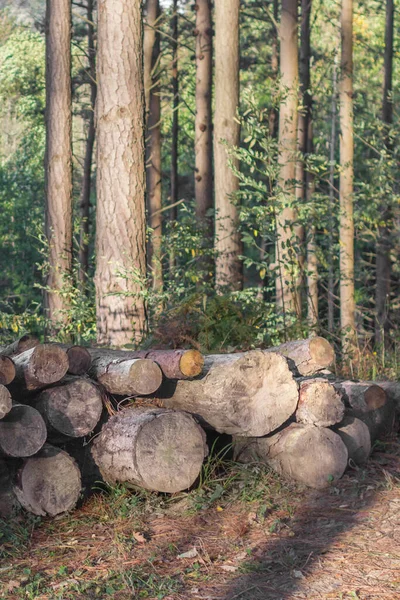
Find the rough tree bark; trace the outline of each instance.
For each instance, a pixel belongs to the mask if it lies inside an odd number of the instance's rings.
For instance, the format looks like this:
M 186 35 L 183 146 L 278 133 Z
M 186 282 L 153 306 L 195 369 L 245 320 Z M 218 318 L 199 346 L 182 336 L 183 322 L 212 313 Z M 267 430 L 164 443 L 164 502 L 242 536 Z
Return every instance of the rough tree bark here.
M 369 429 L 367 425 L 363 421 L 352 416 L 346 416 L 340 425 L 334 428 L 334 431 L 340 436 L 348 451 L 348 457 L 349 461 L 353 461 L 356 465 L 363 465 L 367 460 L 371 452 L 371 439 Z
M 142 64 L 142 31 L 141 2 L 137 0 L 98 0 L 98 43 L 97 66 L 98 91 L 97 98 L 97 210 L 96 233 L 96 278 L 97 339 L 99 343 L 118 346 L 140 341 L 147 326 L 145 301 L 142 293 L 143 283 L 146 273 L 145 228 L 144 102 Z
M 46 233 L 48 245 L 49 269 L 45 299 L 48 316 L 54 328 L 67 321 L 68 299 L 60 293 L 65 286 L 64 278 L 70 275 L 72 264 L 72 120 L 71 95 L 71 0 L 47 0 L 46 5 L 46 140 L 45 163 L 45 194 L 46 202 L 45 217 Z
M 328 341 L 321 337 L 313 337 L 307 339 L 287 342 L 278 346 L 267 349 L 266 352 L 276 352 L 281 354 L 288 358 L 294 365 L 301 376 L 306 376 L 315 374 L 331 366 L 335 359 L 334 349 Z
M 353 161 L 354 153 L 353 128 L 353 0 L 342 0 L 341 23 L 341 73 L 339 85 L 340 117 L 340 223 L 339 229 L 340 245 L 340 304 L 342 344 L 343 354 L 349 358 L 354 357 L 356 339 L 355 318 L 354 273 L 354 230 L 353 207 L 353 180 L 354 176 Z
M 67 372 L 68 368 L 68 358 L 66 352 L 57 346 L 52 344 L 41 344 L 14 357 L 14 362 L 16 370 L 16 376 L 11 385 L 11 389 L 19 392 L 30 391 L 36 391 L 61 380 Z
M 239 104 L 239 22 L 240 0 L 219 0 L 215 5 L 215 100 L 214 123 L 214 169 L 215 191 L 215 249 L 217 253 L 216 260 L 216 286 L 233 290 L 242 289 L 243 282 L 242 263 L 239 257 L 241 253 L 241 241 L 238 229 L 238 211 L 236 193 L 239 187 L 239 182 L 228 163 L 228 148 L 240 146 L 240 126 L 236 115 Z M 237 170 L 240 162 L 232 157 L 233 163 Z M 229 145 L 226 149 L 224 142 Z
M 102 384 L 107 391 L 113 394 L 122 395 L 146 395 L 153 394 L 160 386 L 162 382 L 162 373 L 160 368 L 154 361 L 146 359 L 120 357 L 106 351 L 97 351 L 94 349 L 90 351 L 92 358 L 92 365 L 90 369 L 90 375 Z
M 376 253 L 375 318 L 375 341 L 379 344 L 388 342 L 389 319 L 388 314 L 389 310 L 388 305 L 390 298 L 391 268 L 390 253 L 391 245 L 391 235 L 389 223 L 391 215 L 390 204 L 386 199 L 380 211 L 382 224 L 378 228 L 378 233 L 376 249 Z M 384 57 L 384 78 L 382 112 L 382 120 L 388 130 L 393 120 L 392 82 L 393 66 L 393 41 L 394 19 L 394 0 L 386 0 L 385 50 Z M 387 131 L 386 140 L 386 148 L 390 150 L 389 136 Z
M 96 75 L 96 53 L 94 40 L 95 36 L 95 31 L 93 19 L 94 0 L 86 0 L 87 38 L 88 76 L 90 91 L 90 105 L 88 111 L 87 136 L 83 170 L 82 185 L 80 199 L 80 224 L 79 247 L 79 280 L 82 286 L 85 282 L 87 277 L 89 265 L 89 238 L 90 200 L 92 176 L 92 163 L 95 138 L 95 106 L 97 90 Z
M 154 408 L 133 408 L 121 412 L 109 419 L 92 446 L 92 454 L 105 480 L 110 483 L 127 482 L 151 490 L 172 493 L 188 489 L 199 475 L 207 450 L 205 434 L 193 418 L 187 413 Z
M 12 357 L 21 353 L 38 345 L 39 341 L 37 337 L 26 334 L 21 337 L 14 342 L 6 346 L 0 346 L 0 355 Z
M 295 194 L 295 159 L 297 147 L 298 64 L 298 0 L 282 0 L 282 8 L 280 30 L 280 62 L 281 86 L 284 98 L 280 105 L 279 120 L 279 174 L 281 193 L 284 202 L 291 205 L 278 210 L 276 217 L 276 297 L 278 310 L 285 315 L 301 315 L 301 303 L 299 283 L 299 246 L 297 222 L 297 212 L 294 206 Z

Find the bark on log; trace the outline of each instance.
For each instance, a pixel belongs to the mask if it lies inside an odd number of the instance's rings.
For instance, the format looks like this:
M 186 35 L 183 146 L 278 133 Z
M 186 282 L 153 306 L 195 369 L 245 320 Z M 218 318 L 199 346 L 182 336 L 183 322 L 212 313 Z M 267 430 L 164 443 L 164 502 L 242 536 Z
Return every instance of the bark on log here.
M 336 390 L 332 383 L 325 379 L 320 378 L 301 380 L 299 386 L 299 402 L 296 414 L 296 421 L 300 423 L 314 425 L 321 427 L 328 427 L 341 422 L 344 416 L 345 407 L 340 395 Z
M 0 384 L 4 385 L 8 385 L 14 380 L 16 373 L 15 366 L 13 360 L 9 357 L 4 355 L 0 355 Z
M 133 408 L 125 410 L 110 418 L 103 428 L 101 434 L 95 440 L 92 447 L 92 453 L 105 481 L 110 483 L 125 482 L 155 491 L 172 493 L 188 489 L 198 477 L 204 458 L 207 454 L 206 438 L 204 432 L 191 415 L 181 412 L 156 408 Z
M 210 426 L 219 432 L 233 435 L 254 436 L 266 435 L 279 427 L 295 412 L 298 401 L 298 387 L 285 358 L 278 354 L 256 350 L 243 354 L 210 355 L 205 358 L 205 376 L 201 379 L 193 381 L 177 381 L 174 390 L 168 391 L 168 386 L 163 387 L 159 394 L 165 407 L 185 410 L 198 416 L 206 426 Z
M 204 357 L 199 351 L 194 349 L 160 350 L 144 350 L 138 351 L 118 350 L 114 350 L 99 348 L 88 349 L 93 357 L 103 356 L 112 359 L 148 359 L 156 362 L 162 371 L 165 377 L 172 379 L 189 379 L 199 376 L 202 372 L 204 364 Z
M 400 382 L 384 381 L 377 381 L 376 384 L 380 387 L 386 392 L 387 396 L 394 404 L 397 410 L 400 411 Z
M 27 335 L 23 336 L 14 342 L 8 345 L 4 346 L 0 346 L 0 355 L 3 355 L 12 357 L 16 355 L 20 354 L 38 345 L 39 345 L 39 340 L 35 336 Z
M 72 375 L 82 375 L 88 372 L 92 363 L 92 359 L 89 350 L 85 347 L 79 345 L 57 344 L 60 348 L 62 348 L 67 354 L 69 366 L 68 367 L 68 372 Z
M 295 365 L 300 375 L 305 376 L 312 375 L 320 371 L 329 367 L 335 360 L 335 354 L 332 345 L 325 339 L 321 337 L 314 337 L 306 339 L 288 342 L 273 348 L 266 349 L 269 352 L 278 352 L 290 359 Z
M 12 408 L 9 412 L 0 422 L 0 452 L 9 457 L 28 457 L 33 455 L 41 449 L 46 440 L 47 432 L 45 423 L 39 412 L 34 407 L 18 404 L 14 404 Z
M 78 500 L 81 489 L 81 479 L 80 472 L 75 462 L 67 453 L 47 443 L 37 455 L 26 460 L 19 472 L 14 490 L 19 501 L 26 510 L 36 515 L 45 516 L 54 516 L 74 508 Z
M 72 380 L 68 380 L 65 384 L 42 391 L 38 397 L 35 407 L 42 415 L 48 427 L 50 435 L 54 432 L 70 437 L 82 437 L 88 435 L 96 426 L 101 416 L 103 407 L 101 389 L 88 379 L 77 378 Z
M 68 358 L 66 352 L 55 345 L 49 344 L 41 344 L 14 357 L 14 362 L 16 369 L 16 376 L 12 386 L 19 390 L 36 391 L 61 380 L 67 372 L 68 368 Z
M 12 407 L 12 400 L 11 395 L 9 391 L 4 385 L 0 384 L 0 420 L 4 418 L 10 411 Z
M 341 424 L 334 428 L 334 431 L 340 436 L 348 451 L 348 457 L 349 461 L 353 461 L 356 465 L 362 465 L 366 463 L 371 451 L 371 439 L 368 426 L 361 420 L 348 414 L 343 420 Z
M 234 458 L 242 462 L 263 462 L 269 465 L 276 471 L 289 479 L 298 481 L 308 486 L 319 489 L 327 487 L 338 480 L 343 474 L 346 468 L 348 459 L 348 450 L 339 435 L 329 429 L 293 423 L 278 433 L 268 437 L 244 439 L 236 438 L 234 442 Z
M 89 373 L 93 378 L 98 380 L 105 388 L 108 392 L 118 395 L 149 395 L 155 393 L 162 383 L 162 373 L 160 368 L 154 361 L 146 359 L 118 357 L 107 351 L 98 353 L 97 350 L 89 350 L 92 358 L 92 364 Z
M 4 459 L 0 459 L 0 518 L 7 519 L 12 518 L 19 508 L 19 504 L 12 488 L 12 482 L 7 463 Z

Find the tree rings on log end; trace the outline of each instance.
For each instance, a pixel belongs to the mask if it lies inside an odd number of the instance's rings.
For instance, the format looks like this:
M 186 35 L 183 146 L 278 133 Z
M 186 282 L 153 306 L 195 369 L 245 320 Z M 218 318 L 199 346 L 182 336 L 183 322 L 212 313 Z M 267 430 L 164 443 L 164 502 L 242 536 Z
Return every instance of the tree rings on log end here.
M 11 395 L 9 391 L 4 385 L 0 384 L 0 419 L 4 419 L 5 415 L 9 413 L 12 407 L 12 400 Z
M 377 409 L 382 407 L 386 404 L 387 400 L 387 396 L 386 392 L 383 388 L 378 385 L 371 385 L 365 392 L 364 397 L 365 403 L 368 411 Z
M 73 345 L 67 349 L 68 362 L 69 362 L 68 372 L 74 375 L 82 375 L 88 372 L 90 368 L 92 361 L 91 356 L 89 352 L 85 347 L 77 345 Z
M 180 369 L 183 375 L 187 377 L 196 377 L 201 374 L 204 366 L 204 357 L 198 350 L 192 349 L 190 350 L 184 351 L 180 360 Z
M 4 385 L 8 385 L 15 379 L 16 371 L 14 363 L 10 357 L 0 355 L 0 384 Z
M 39 412 L 34 408 L 29 406 L 16 404 L 0 422 L 0 448 L 4 454 L 10 457 L 26 457 L 31 456 L 38 452 L 46 441 L 47 431 L 45 423 Z

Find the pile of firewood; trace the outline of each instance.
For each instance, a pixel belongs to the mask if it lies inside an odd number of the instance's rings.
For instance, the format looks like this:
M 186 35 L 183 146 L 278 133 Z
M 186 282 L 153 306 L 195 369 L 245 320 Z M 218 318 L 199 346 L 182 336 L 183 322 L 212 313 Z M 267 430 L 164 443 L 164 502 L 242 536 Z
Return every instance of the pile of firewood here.
M 244 462 L 263 461 L 283 475 L 315 488 L 322 488 L 338 480 L 349 464 L 361 465 L 366 461 L 374 441 L 392 429 L 395 405 L 400 399 L 400 384 L 384 382 L 380 385 L 366 382 L 337 381 L 327 369 L 334 363 L 334 349 L 325 339 L 318 337 L 287 343 L 275 348 L 231 354 L 203 356 L 196 350 L 173 350 L 123 351 L 56 344 L 41 344 L 32 336 L 25 336 L 0 351 L 0 516 L 10 515 L 20 505 L 34 514 L 52 516 L 72 509 L 80 497 L 83 482 L 93 482 L 101 477 L 108 483 L 124 483 L 154 491 L 173 493 L 190 488 L 198 477 L 208 452 L 205 431 L 210 429 L 232 436 L 234 459 Z

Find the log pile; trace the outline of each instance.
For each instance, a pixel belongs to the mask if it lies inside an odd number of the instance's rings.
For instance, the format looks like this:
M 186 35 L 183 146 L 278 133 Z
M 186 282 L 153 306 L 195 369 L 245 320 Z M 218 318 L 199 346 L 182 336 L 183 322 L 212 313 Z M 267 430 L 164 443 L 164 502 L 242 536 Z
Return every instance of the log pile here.
M 208 450 L 205 431 L 212 430 L 231 436 L 234 459 L 243 462 L 262 461 L 284 476 L 312 487 L 323 488 L 337 481 L 349 466 L 365 464 L 375 440 L 390 432 L 394 417 L 394 408 L 400 397 L 400 386 L 333 380 L 326 371 L 334 361 L 334 350 L 327 340 L 317 337 L 288 343 L 272 348 L 231 354 L 202 356 L 197 350 L 156 350 L 134 351 L 55 344 L 41 344 L 36 338 L 25 336 L 8 346 L 0 347 L 0 516 L 9 516 L 19 505 L 37 515 L 53 516 L 72 509 L 81 495 L 82 485 L 100 478 L 109 484 L 120 483 L 157 492 L 173 493 L 189 489 L 198 478 Z M 84 471 L 89 462 L 91 475 Z

